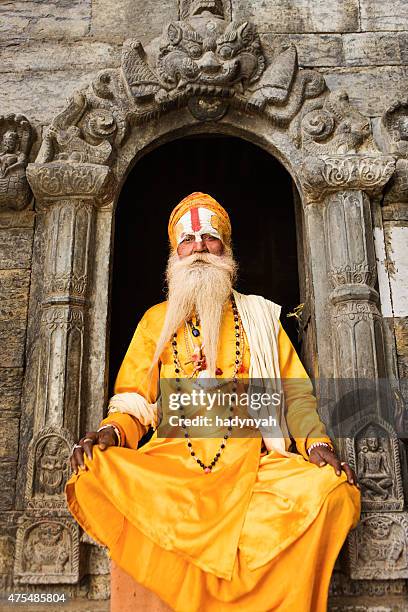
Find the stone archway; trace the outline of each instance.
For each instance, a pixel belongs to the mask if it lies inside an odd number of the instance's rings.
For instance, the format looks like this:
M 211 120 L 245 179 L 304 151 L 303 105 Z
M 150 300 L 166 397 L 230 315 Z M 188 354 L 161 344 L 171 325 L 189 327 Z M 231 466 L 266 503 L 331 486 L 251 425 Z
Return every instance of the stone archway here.
M 187 194 L 199 189 L 213 195 L 229 212 L 233 226 L 233 247 L 239 266 L 237 290 L 244 293 L 259 294 L 280 304 L 282 308 L 281 319 L 292 341 L 297 345 L 299 340 L 297 319 L 286 315 L 304 300 L 303 249 L 301 239 L 297 240 L 297 229 L 301 224 L 301 211 L 294 201 L 294 185 L 289 174 L 278 161 L 264 150 L 242 139 L 217 135 L 202 135 L 177 139 L 153 149 L 139 160 L 128 175 L 121 191 L 115 211 L 113 259 L 110 312 L 109 377 L 110 394 L 113 394 L 114 381 L 134 331 L 135 324 L 149 307 L 164 300 L 163 276 L 168 256 L 167 225 L 171 208 Z M 309 346 L 311 354 L 309 361 L 313 361 L 313 352 Z
M 137 40 L 124 43 L 121 69 L 101 71 L 89 86 L 75 94 L 64 111 L 52 122 L 35 163 L 28 166 L 27 175 L 37 201 L 38 219 L 33 279 L 30 342 L 24 397 L 20 465 L 29 462 L 28 476 L 20 469 L 20 486 L 26 493 L 19 503 L 24 515 L 18 530 L 15 578 L 20 583 L 76 583 L 79 578 L 79 533 L 67 515 L 60 490 L 44 489 L 39 475 L 42 468 L 38 447 L 55 456 L 64 449 L 56 443 L 63 439 L 69 448 L 82 429 L 100 420 L 106 397 L 106 330 L 108 322 L 109 275 L 113 217 L 118 194 L 129 169 L 148 150 L 179 135 L 214 132 L 239 136 L 263 147 L 282 162 L 295 181 L 302 202 L 309 280 L 313 295 L 305 314 L 305 326 L 309 320 L 315 331 L 317 350 L 316 377 L 360 378 L 387 377 L 382 320 L 379 307 L 370 202 L 379 196 L 395 170 L 395 156 L 383 154 L 375 145 L 368 120 L 349 104 L 347 93 L 328 91 L 322 73 L 298 69 L 296 49 L 290 45 L 273 57 L 266 57 L 255 28 L 248 22 L 231 21 L 227 2 L 184 2 L 180 20 L 166 26 L 162 41 L 154 40 L 145 51 Z M 364 522 L 351 536 L 351 578 L 373 580 L 378 577 L 378 548 L 385 553 L 382 579 L 408 578 L 406 543 L 395 561 L 384 552 L 397 539 L 408 540 L 407 521 L 401 498 L 388 498 L 381 506 L 363 502 Z M 54 570 L 30 563 L 24 553 L 33 538 L 48 530 L 58 531 Z M 359 449 L 339 443 L 342 456 L 352 461 Z M 400 459 L 394 447 L 395 479 L 400 478 Z M 379 545 L 379 525 L 387 525 L 387 537 Z M 58 560 L 61 547 L 69 551 L 63 565 Z M 372 420 L 376 423 L 382 415 L 377 413 Z

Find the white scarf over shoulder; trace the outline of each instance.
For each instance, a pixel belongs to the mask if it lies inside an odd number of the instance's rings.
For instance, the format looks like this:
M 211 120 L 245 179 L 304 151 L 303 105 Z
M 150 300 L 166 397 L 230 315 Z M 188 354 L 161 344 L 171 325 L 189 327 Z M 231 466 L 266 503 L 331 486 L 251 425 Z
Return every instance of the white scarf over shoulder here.
M 289 438 L 285 417 L 284 399 L 281 387 L 279 362 L 278 343 L 280 306 L 260 296 L 242 294 L 234 290 L 233 292 L 238 310 L 246 336 L 250 353 L 250 362 L 249 379 L 262 379 L 264 390 L 269 393 L 279 393 L 281 397 L 281 403 L 277 408 L 271 404 L 267 409 L 267 413 L 276 419 L 277 424 L 274 428 L 274 437 L 263 436 L 265 445 L 268 450 L 276 449 L 285 455 L 285 438 Z M 109 402 L 109 414 L 117 412 L 129 413 L 136 417 L 145 426 L 157 427 L 157 403 L 149 404 L 144 397 L 137 393 L 126 392 L 114 395 Z M 267 416 L 263 412 L 262 417 Z

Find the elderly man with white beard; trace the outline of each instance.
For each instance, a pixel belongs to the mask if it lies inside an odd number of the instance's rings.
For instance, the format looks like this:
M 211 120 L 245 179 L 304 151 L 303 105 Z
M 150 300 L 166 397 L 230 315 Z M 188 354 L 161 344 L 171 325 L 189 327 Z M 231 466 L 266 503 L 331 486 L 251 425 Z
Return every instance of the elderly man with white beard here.
M 196 191 L 174 208 L 169 221 L 170 254 L 167 270 L 168 300 L 149 309 L 140 320 L 116 379 L 113 397 L 109 401 L 108 414 L 96 432 L 87 432 L 74 448 L 71 457 L 72 475 L 65 488 L 69 510 L 90 537 L 107 547 L 109 556 L 121 570 L 155 594 L 172 609 L 181 612 L 267 611 L 292 612 L 322 612 L 327 609 L 328 589 L 334 563 L 350 529 L 356 527 L 360 512 L 360 493 L 354 472 L 347 463 L 340 461 L 317 411 L 312 385 L 279 319 L 280 307 L 260 296 L 245 296 L 234 289 L 237 268 L 231 249 L 231 224 L 226 210 L 210 196 Z M 224 409 L 228 414 L 226 428 L 194 436 L 187 417 L 187 408 L 179 405 L 181 432 L 164 424 L 171 409 L 165 389 L 167 384 L 181 396 L 184 386 L 212 389 L 227 382 L 235 397 L 246 381 L 260 381 L 282 398 L 278 407 L 268 406 L 266 412 L 274 415 L 275 430 L 259 428 L 241 435 L 232 425 L 238 409 L 235 398 Z M 147 443 L 139 447 L 140 438 L 151 429 L 155 431 Z M 290 452 L 292 439 L 296 445 L 296 452 Z

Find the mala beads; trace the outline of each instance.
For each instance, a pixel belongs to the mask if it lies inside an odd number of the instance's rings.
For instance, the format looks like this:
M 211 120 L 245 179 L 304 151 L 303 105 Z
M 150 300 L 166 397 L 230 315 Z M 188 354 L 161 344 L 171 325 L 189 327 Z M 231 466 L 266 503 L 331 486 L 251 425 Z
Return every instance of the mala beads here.
M 243 354 L 243 329 L 234 297 L 235 296 L 231 295 L 231 303 L 233 312 L 234 324 L 235 350 L 234 369 L 232 377 L 233 384 L 232 391 L 234 394 L 237 389 L 237 376 L 242 364 Z M 184 436 L 187 440 L 187 444 L 190 454 L 207 475 L 211 473 L 212 469 L 216 464 L 226 446 L 226 442 L 231 435 L 232 429 L 232 425 L 228 425 L 228 432 L 223 436 L 223 440 L 217 452 L 211 462 L 207 465 L 197 457 L 186 426 L 183 421 Z M 173 360 L 176 377 L 177 392 L 181 392 L 180 375 L 182 373 L 187 374 L 180 363 L 177 346 L 177 333 L 173 333 L 172 344 Z M 192 325 L 192 333 L 196 338 L 200 333 L 196 326 Z M 231 424 L 234 408 L 232 404 L 229 409 L 231 414 L 229 418 Z M 180 406 L 182 421 L 185 418 L 184 407 Z M 205 363 L 205 357 L 201 357 L 201 364 Z M 199 371 L 196 366 L 193 375 Z

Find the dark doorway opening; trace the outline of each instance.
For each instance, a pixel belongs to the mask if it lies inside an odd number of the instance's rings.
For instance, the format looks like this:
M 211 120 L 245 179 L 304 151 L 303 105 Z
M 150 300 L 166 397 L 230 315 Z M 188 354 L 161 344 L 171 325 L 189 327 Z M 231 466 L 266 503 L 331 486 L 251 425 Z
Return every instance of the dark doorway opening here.
M 277 160 L 262 149 L 246 141 L 233 137 L 199 136 L 177 140 L 159 147 L 142 158 L 131 172 L 122 190 L 116 211 L 111 309 L 110 365 L 110 383 L 109 394 L 112 395 L 115 378 L 138 321 L 149 307 L 165 299 L 164 274 L 168 253 L 167 223 L 171 210 L 184 197 L 195 190 L 212 194 L 226 209 L 231 217 L 234 253 L 239 263 L 239 279 L 237 289 L 244 293 L 260 294 L 282 306 L 281 322 L 298 349 L 296 319 L 285 316 L 299 304 L 299 284 L 296 237 L 296 227 L 292 180 L 289 174 Z

